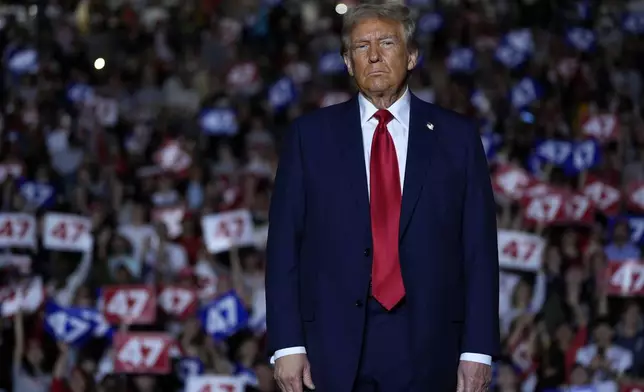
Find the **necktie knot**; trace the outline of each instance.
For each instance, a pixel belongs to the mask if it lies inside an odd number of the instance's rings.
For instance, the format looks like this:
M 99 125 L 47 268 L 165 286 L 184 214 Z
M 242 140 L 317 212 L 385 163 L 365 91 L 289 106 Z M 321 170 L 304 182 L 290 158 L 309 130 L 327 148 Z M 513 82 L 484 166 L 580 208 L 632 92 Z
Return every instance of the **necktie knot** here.
M 393 116 L 388 110 L 384 109 L 380 109 L 372 116 L 378 120 L 378 125 L 381 126 L 386 126 L 393 118 Z

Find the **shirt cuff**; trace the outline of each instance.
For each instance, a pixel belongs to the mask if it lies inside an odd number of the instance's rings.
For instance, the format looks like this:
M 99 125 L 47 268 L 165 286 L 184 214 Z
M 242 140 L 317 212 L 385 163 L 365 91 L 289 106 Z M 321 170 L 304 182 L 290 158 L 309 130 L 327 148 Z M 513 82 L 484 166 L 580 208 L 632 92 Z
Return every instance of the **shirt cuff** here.
M 492 365 L 492 357 L 489 355 L 474 353 L 469 353 L 465 352 L 467 353 L 462 353 L 460 357 L 460 360 L 464 361 L 468 361 L 480 363 L 490 366 Z
M 298 347 L 291 347 L 282 349 L 275 351 L 274 355 L 270 358 L 270 364 L 274 364 L 277 359 L 284 356 L 296 354 L 306 354 L 306 350 L 305 347 L 301 346 L 296 346 Z

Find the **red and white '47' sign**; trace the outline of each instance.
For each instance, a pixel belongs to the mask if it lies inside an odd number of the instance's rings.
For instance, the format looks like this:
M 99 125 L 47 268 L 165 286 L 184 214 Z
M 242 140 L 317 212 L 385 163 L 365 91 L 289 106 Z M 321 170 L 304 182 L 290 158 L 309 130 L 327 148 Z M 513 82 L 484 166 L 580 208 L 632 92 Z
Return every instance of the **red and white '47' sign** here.
M 196 290 L 192 288 L 174 285 L 176 286 L 165 286 L 160 290 L 158 299 L 160 307 L 166 314 L 176 318 L 183 319 L 189 317 L 195 313 L 198 305 L 198 300 Z
M 523 195 L 524 190 L 536 182 L 536 180 L 528 173 L 524 169 L 510 165 L 506 165 L 498 168 L 495 172 L 492 179 L 492 186 L 495 194 L 509 200 L 519 200 Z
M 186 385 L 185 392 L 242 392 L 246 389 L 243 380 L 238 377 L 207 375 L 199 375 L 197 376 L 190 376 L 186 381 Z
M 582 124 L 582 130 L 585 135 L 603 142 L 616 139 L 619 135 L 619 122 L 617 118 L 614 114 L 600 114 L 598 115 L 589 116 Z
M 498 245 L 499 263 L 500 267 L 528 271 L 536 271 L 540 269 L 542 260 L 542 256 L 545 246 L 545 240 L 540 236 L 518 231 L 502 230 L 498 230 Z
M 636 211 L 640 213 L 644 212 L 644 182 L 640 182 L 633 184 L 628 188 L 627 193 L 627 203 L 629 208 Z
M 530 199 L 527 203 L 524 209 L 524 219 L 530 224 L 536 224 L 540 223 L 545 224 L 549 224 L 566 218 L 566 212 L 564 207 L 566 200 L 565 196 L 561 193 L 556 192 Z
M 170 141 L 162 145 L 160 149 L 155 153 L 154 157 L 155 161 L 160 168 L 167 171 L 178 173 L 188 169 L 192 162 L 191 156 L 186 152 L 178 141 Z
M 245 246 L 254 244 L 254 228 L 251 213 L 247 210 L 236 210 L 205 216 L 202 220 L 202 228 L 208 251 L 212 253 L 217 253 L 227 251 L 233 246 Z
M 172 342 L 172 338 L 166 334 L 160 333 L 131 333 L 117 333 L 114 337 L 114 371 L 117 373 L 143 373 L 166 374 L 171 371 L 171 362 L 169 352 Z
M 90 219 L 85 217 L 71 214 L 52 213 L 48 213 L 44 216 L 43 231 L 43 241 L 44 247 L 51 250 L 74 251 L 86 252 L 92 249 L 93 245 L 93 238 L 91 232 L 91 223 Z
M 619 212 L 620 202 L 622 197 L 619 190 L 599 180 L 592 179 L 592 180 L 587 181 L 582 190 L 582 193 L 590 198 L 598 210 L 608 216 L 614 216 Z
M 594 205 L 590 198 L 586 196 L 578 194 L 573 194 L 566 198 L 565 205 L 566 220 L 576 223 L 592 224 L 595 220 L 595 210 Z
M 633 260 L 621 261 L 609 262 L 605 270 L 605 279 L 607 279 L 607 294 L 617 296 L 644 296 L 644 262 Z
M 156 318 L 156 301 L 155 290 L 151 286 L 139 285 L 130 285 L 126 286 L 107 286 L 102 289 L 103 309 L 103 313 L 107 321 L 114 324 L 125 322 L 131 324 L 150 324 L 154 322 Z
M 35 219 L 32 215 L 23 213 L 0 213 L 0 248 L 19 247 L 26 247 L 33 248 L 36 244 L 36 223 Z

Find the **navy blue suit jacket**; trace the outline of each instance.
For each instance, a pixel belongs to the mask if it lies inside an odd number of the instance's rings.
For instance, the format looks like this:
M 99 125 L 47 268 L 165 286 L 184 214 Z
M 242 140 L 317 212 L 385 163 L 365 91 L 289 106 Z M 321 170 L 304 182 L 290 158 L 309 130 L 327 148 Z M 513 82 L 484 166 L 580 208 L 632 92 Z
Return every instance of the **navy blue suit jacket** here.
M 357 374 L 365 317 L 365 307 L 359 304 L 366 302 L 369 290 L 372 246 L 369 203 L 358 100 L 357 96 L 349 101 L 312 112 L 297 119 L 284 139 L 271 202 L 266 283 L 268 343 L 270 351 L 297 346 L 305 346 L 312 369 L 313 380 L 320 391 L 349 392 Z M 410 352 L 413 359 L 416 390 L 442 391 L 454 386 L 460 353 L 465 352 L 499 355 L 498 297 L 498 261 L 495 205 L 485 155 L 476 125 L 464 116 L 422 101 L 411 94 L 408 150 L 401 209 L 399 246 L 401 266 L 410 318 Z

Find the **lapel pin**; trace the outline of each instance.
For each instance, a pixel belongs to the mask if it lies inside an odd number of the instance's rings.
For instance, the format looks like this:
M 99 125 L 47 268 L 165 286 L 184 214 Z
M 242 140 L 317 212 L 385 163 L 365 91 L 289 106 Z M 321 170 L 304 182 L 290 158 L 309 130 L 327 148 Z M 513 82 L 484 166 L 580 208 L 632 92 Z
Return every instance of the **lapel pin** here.
M 426 125 L 429 130 L 433 130 L 434 128 L 434 127 L 433 123 L 429 122 Z

